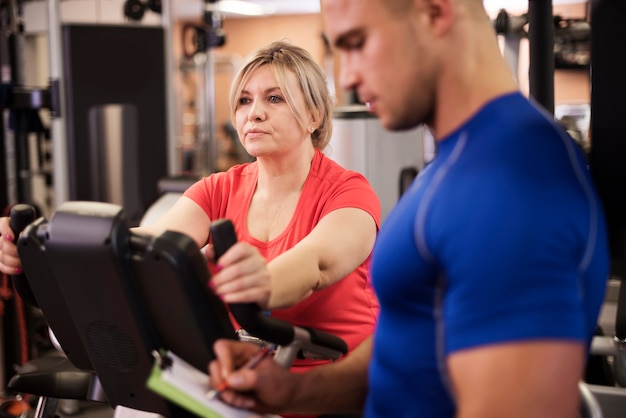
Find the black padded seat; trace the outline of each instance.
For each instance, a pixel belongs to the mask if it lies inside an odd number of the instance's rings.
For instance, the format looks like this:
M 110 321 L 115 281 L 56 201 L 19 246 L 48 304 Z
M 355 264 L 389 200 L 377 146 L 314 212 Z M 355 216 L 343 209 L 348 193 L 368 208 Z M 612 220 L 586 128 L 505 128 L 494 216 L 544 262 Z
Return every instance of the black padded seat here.
M 94 374 L 88 371 L 81 370 L 73 366 L 66 356 L 59 352 L 47 354 L 29 361 L 19 368 L 18 372 L 11 378 L 7 385 L 8 389 L 16 392 L 61 399 L 89 399 L 94 379 Z

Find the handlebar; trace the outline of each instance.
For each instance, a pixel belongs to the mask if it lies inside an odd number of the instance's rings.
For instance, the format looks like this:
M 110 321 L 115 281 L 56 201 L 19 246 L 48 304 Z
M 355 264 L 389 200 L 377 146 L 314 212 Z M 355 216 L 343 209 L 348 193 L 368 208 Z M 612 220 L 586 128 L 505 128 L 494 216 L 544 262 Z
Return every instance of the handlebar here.
M 253 303 L 233 303 L 228 305 L 237 322 L 250 334 L 256 337 L 276 344 L 280 346 L 275 357 L 277 361 L 285 366 L 291 365 L 296 356 L 311 358 L 327 358 L 336 359 L 348 352 L 347 344 L 340 338 L 322 331 L 306 327 L 302 327 L 265 315 L 257 304 Z M 221 219 L 213 222 L 210 227 L 215 253 L 216 261 L 233 245 L 237 242 L 236 232 L 231 221 L 227 219 Z

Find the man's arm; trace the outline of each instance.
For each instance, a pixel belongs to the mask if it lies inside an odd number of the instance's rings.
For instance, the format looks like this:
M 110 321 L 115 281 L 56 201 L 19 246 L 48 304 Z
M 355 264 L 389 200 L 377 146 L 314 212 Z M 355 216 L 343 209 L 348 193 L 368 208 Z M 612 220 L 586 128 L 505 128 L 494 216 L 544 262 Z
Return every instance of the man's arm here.
M 578 388 L 578 383 L 582 377 L 585 360 L 585 351 L 582 343 L 573 341 L 558 341 L 534 341 L 497 344 L 459 351 L 449 355 L 447 362 L 457 403 L 457 418 L 474 418 L 490 416 L 506 418 L 525 418 L 529 417 L 542 418 L 569 418 L 577 416 L 580 403 Z
M 304 373 L 293 373 L 283 368 L 272 360 L 268 359 L 252 370 L 236 370 L 257 348 L 245 343 L 227 340 L 218 340 L 214 347 L 217 359 L 209 364 L 211 384 L 216 388 L 225 378 L 230 388 L 221 394 L 223 400 L 235 406 L 248 408 L 260 412 L 280 413 L 285 412 L 322 414 L 331 413 L 356 412 L 362 409 L 367 391 L 367 371 L 372 349 L 371 337 L 363 342 L 347 357 L 337 362 L 316 367 Z

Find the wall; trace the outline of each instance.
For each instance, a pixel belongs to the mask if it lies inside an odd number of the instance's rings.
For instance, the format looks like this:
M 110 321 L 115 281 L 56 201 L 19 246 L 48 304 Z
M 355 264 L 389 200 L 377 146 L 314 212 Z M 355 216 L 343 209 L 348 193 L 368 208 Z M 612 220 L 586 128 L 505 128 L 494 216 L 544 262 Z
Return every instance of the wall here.
M 225 46 L 213 49 L 214 61 L 224 63 L 230 63 L 234 65 L 217 65 L 215 73 L 215 117 L 218 125 L 230 120 L 230 112 L 228 100 L 228 94 L 233 75 L 241 61 L 251 52 L 276 40 L 287 40 L 308 50 L 321 66 L 324 59 L 324 46 L 322 38 L 323 28 L 320 14 L 309 14 L 307 15 L 286 15 L 257 18 L 228 18 L 223 21 L 223 28 L 226 38 Z M 181 30 L 183 24 L 179 24 L 176 30 Z
M 555 70 L 555 104 L 570 102 L 590 102 L 590 75 L 588 71 L 572 70 Z M 553 10 L 554 16 L 558 15 L 564 18 L 579 19 L 587 18 L 587 5 L 583 3 L 567 5 L 555 6 Z
M 216 64 L 215 79 L 215 98 L 214 105 L 215 119 L 217 127 L 230 120 L 228 93 L 232 77 L 242 59 L 252 50 L 278 39 L 287 39 L 309 50 L 316 60 L 328 70 L 329 77 L 332 83 L 337 73 L 337 63 L 329 62 L 322 39 L 323 23 L 320 14 L 282 15 L 258 18 L 226 18 L 222 25 L 226 36 L 226 43 L 223 47 L 212 50 Z M 183 78 L 180 70 L 185 64 L 180 52 L 182 24 L 190 21 L 188 16 L 185 21 L 179 21 L 172 29 L 175 71 L 174 84 L 175 90 L 176 140 L 180 142 L 194 142 L 197 135 L 195 127 L 197 120 L 194 107 L 199 105 L 197 98 L 198 88 L 202 87 L 194 77 Z M 65 0 L 61 3 L 63 20 L 86 21 L 105 23 L 125 23 L 121 11 L 123 0 Z M 560 70 L 555 73 L 555 103 L 572 102 L 588 102 L 590 94 L 589 75 L 584 71 Z M 26 28 L 30 33 L 45 31 L 45 9 L 42 1 L 25 2 Z M 35 46 L 38 51 L 44 50 L 36 61 L 46 64 L 27 68 L 27 80 L 36 85 L 44 84 L 47 80 L 47 59 L 44 42 L 37 41 Z M 554 13 L 566 18 L 580 18 L 585 16 L 586 6 L 582 3 L 555 6 Z M 528 54 L 527 43 L 523 43 L 521 52 L 519 77 L 522 90 L 528 92 Z M 159 20 L 156 14 L 149 12 L 142 23 L 158 24 Z M 335 85 L 339 103 L 343 103 L 342 91 Z M 510 14 L 523 13 L 526 10 L 508 10 Z M 199 9 L 198 17 L 193 23 L 202 24 Z M 189 74 L 189 62 L 187 62 L 187 70 Z
M 324 47 L 321 37 L 323 30 L 323 23 L 320 15 L 279 16 L 259 18 L 225 19 L 223 26 L 227 37 L 226 45 L 216 51 L 219 53 L 228 54 L 243 58 L 249 52 L 274 40 L 284 38 L 289 39 L 310 51 L 320 65 L 324 65 Z M 590 98 L 589 72 L 577 70 L 556 70 L 555 75 L 555 104 L 567 102 L 588 102 Z M 217 108 L 218 120 L 228 119 L 227 87 L 229 76 L 217 79 Z M 554 6 L 553 14 L 566 18 L 585 18 L 586 5 L 582 2 L 578 4 L 570 4 Z M 528 95 L 528 43 L 523 40 L 520 52 L 519 74 L 520 86 L 524 92 Z M 524 9 L 515 10 L 506 10 L 512 14 L 526 13 Z M 338 100 L 342 100 L 340 89 L 335 86 L 338 93 Z
M 215 50 L 215 55 L 222 55 L 221 59 L 231 62 L 242 59 L 251 51 L 272 41 L 283 38 L 288 39 L 310 51 L 320 64 L 324 64 L 324 47 L 321 37 L 324 28 L 320 14 L 308 14 L 304 15 L 282 15 L 259 18 L 226 18 L 223 25 L 226 36 L 226 45 Z M 104 23 L 124 23 L 122 12 L 123 0 L 63 0 L 62 5 L 62 17 L 64 21 L 86 21 Z M 555 102 L 572 101 L 589 101 L 589 77 L 585 72 L 560 70 L 555 75 Z M 218 123 L 229 119 L 227 93 L 233 69 L 216 73 L 216 114 Z M 25 2 L 25 13 L 26 29 L 28 33 L 44 32 L 46 28 L 45 2 L 41 1 Z M 583 18 L 586 12 L 586 4 L 582 1 L 577 4 L 569 4 L 554 6 L 554 14 L 567 18 Z M 159 16 L 149 11 L 141 22 L 145 24 L 159 24 Z M 175 51 L 180 41 L 181 22 L 173 30 Z M 523 68 L 520 72 L 520 79 L 522 90 L 527 91 L 527 75 Z M 45 81 L 45 71 L 28 75 L 39 81 Z M 527 50 L 522 49 L 521 68 L 527 67 Z M 523 14 L 525 9 L 512 9 L 507 11 L 512 14 Z M 182 96 L 179 85 L 177 93 Z M 202 16 L 197 16 L 199 24 Z M 341 100 L 341 93 L 338 88 L 339 95 Z

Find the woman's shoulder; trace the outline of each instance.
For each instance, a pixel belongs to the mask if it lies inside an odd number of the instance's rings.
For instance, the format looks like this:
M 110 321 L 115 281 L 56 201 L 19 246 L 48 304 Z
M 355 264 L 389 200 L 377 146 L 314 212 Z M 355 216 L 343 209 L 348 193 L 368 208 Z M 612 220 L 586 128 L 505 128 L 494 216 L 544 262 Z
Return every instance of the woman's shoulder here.
M 233 165 L 225 171 L 219 171 L 205 176 L 200 179 L 188 189 L 188 191 L 200 188 L 204 190 L 221 190 L 236 187 L 241 187 L 242 183 L 250 181 L 256 181 L 256 175 L 257 171 L 255 162 Z
M 318 177 L 328 179 L 332 181 L 343 180 L 347 180 L 353 178 L 359 181 L 363 181 L 367 182 L 366 178 L 360 173 L 345 168 L 338 163 L 322 151 L 316 149 L 316 154 L 313 160 L 312 166 L 312 170 Z

